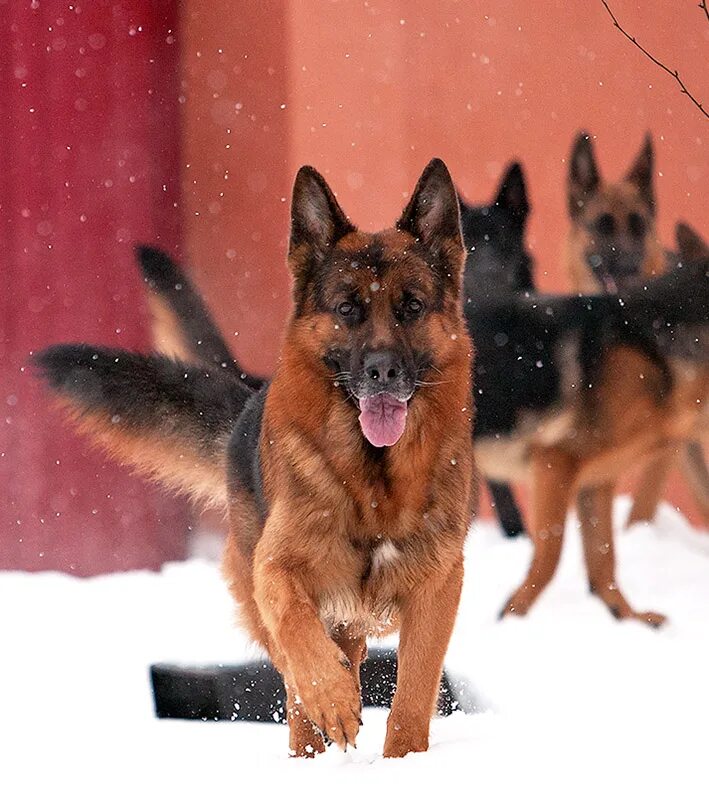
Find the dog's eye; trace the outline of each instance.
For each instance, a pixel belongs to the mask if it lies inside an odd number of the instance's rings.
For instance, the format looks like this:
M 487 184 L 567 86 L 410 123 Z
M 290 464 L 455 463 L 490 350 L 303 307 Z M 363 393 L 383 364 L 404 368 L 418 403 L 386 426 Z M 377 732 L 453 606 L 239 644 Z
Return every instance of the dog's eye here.
M 646 227 L 646 223 L 642 216 L 636 213 L 631 213 L 628 217 L 628 229 L 633 237 L 640 238 L 645 235 Z
M 349 316 L 354 312 L 355 308 L 354 304 L 348 301 L 344 301 L 339 304 L 336 309 L 338 314 L 344 317 Z
M 594 226 L 597 232 L 601 235 L 606 236 L 610 236 L 614 235 L 616 227 L 614 218 L 611 214 L 605 213 L 599 216 L 596 220 Z
M 419 316 L 423 312 L 424 308 L 423 302 L 416 298 L 411 298 L 406 302 L 405 306 L 407 313 L 412 316 Z

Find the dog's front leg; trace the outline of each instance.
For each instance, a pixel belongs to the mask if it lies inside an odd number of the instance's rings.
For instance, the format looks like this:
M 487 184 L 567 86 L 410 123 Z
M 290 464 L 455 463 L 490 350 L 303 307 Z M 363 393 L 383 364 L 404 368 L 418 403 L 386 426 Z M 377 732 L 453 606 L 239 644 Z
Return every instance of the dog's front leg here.
M 460 559 L 444 582 L 430 581 L 419 586 L 402 604 L 400 611 L 401 621 L 400 642 L 398 652 L 398 667 L 397 686 L 388 721 L 384 752 L 384 757 L 401 757 L 410 752 L 419 752 L 428 750 L 430 718 L 435 711 L 444 659 L 456 616 L 462 586 L 463 568 L 461 552 Z
M 317 607 L 305 584 L 306 579 L 312 580 L 315 567 L 306 561 L 307 551 L 302 542 L 307 538 L 301 529 L 298 536 L 282 522 L 284 515 L 271 516 L 267 522 L 254 555 L 254 596 L 263 622 L 285 660 L 285 675 L 292 701 L 289 705 L 289 722 L 300 728 L 309 720 L 325 735 L 345 750 L 347 744 L 354 744 L 360 724 L 360 696 L 357 682 L 353 676 L 350 661 L 342 650 L 329 636 L 320 620 Z M 298 706 L 302 706 L 304 714 L 294 714 Z
M 655 612 L 636 612 L 630 605 L 619 588 L 616 578 L 612 510 L 615 485 L 612 482 L 598 486 L 581 488 L 578 494 L 578 511 L 590 590 L 602 600 L 616 619 L 636 619 L 655 627 L 661 626 L 665 620 L 664 616 Z

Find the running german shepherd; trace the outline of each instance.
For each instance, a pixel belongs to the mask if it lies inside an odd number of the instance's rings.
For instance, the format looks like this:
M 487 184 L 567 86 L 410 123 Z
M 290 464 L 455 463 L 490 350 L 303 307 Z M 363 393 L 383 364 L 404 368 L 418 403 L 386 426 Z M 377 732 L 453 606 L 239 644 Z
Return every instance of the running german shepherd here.
M 677 266 L 678 255 L 662 248 L 657 235 L 653 145 L 649 133 L 626 176 L 620 181 L 604 183 L 597 163 L 590 135 L 582 131 L 576 138 L 570 158 L 567 189 L 570 224 L 566 245 L 567 269 L 573 290 L 587 293 L 604 292 L 615 294 L 639 283 L 651 276 L 661 274 Z M 698 506 L 709 522 L 709 474 L 701 444 L 695 439 L 671 443 L 665 451 L 649 461 L 640 478 L 629 522 L 650 521 L 654 516 L 671 468 L 681 453 L 679 463 Z M 686 380 L 691 384 L 696 380 L 692 370 L 687 374 L 676 374 L 678 390 Z M 700 426 L 706 426 L 706 420 L 697 420 Z
M 476 205 L 468 204 L 459 192 L 462 231 L 466 254 L 463 283 L 463 304 L 473 303 L 473 298 L 491 298 L 517 291 L 533 291 L 533 259 L 526 247 L 525 236 L 526 222 L 530 209 L 522 165 L 512 161 L 503 174 L 493 200 L 490 204 Z M 148 289 L 148 301 L 152 314 L 153 343 L 157 351 L 176 357 L 186 362 L 225 369 L 253 388 L 260 388 L 267 379 L 247 373 L 233 356 L 199 295 L 184 272 L 165 253 L 150 247 L 137 247 L 137 255 Z M 510 486 L 504 483 L 489 480 L 488 485 L 496 512 L 504 533 L 511 537 L 525 532 L 522 517 Z
M 366 653 L 366 636 L 400 630 L 397 689 L 388 721 L 384 755 L 394 757 L 425 750 L 445 653 L 456 615 L 463 574 L 463 545 L 475 506 L 471 403 L 471 345 L 461 311 L 463 250 L 457 197 L 445 164 L 436 159 L 427 166 L 396 227 L 374 234 L 360 233 L 346 217 L 324 179 L 310 167 L 300 169 L 294 185 L 288 262 L 294 280 L 294 305 L 274 379 L 257 392 L 220 363 L 198 368 L 175 360 L 86 345 L 58 345 L 41 352 L 36 359 L 51 387 L 80 428 L 115 456 L 175 488 L 227 506 L 231 523 L 223 569 L 248 631 L 266 649 L 286 683 L 291 753 L 306 757 L 322 751 L 328 738 L 343 748 L 355 742 L 360 723 L 359 666 Z

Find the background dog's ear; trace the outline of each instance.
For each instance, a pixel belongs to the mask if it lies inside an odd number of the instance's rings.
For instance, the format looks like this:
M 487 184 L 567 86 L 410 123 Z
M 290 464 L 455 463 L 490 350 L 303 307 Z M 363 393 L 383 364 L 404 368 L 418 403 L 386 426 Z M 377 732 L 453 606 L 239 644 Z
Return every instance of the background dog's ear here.
M 300 245 L 305 245 L 319 252 L 323 253 L 346 234 L 355 229 L 339 205 L 325 179 L 311 166 L 303 166 L 299 170 L 294 183 L 291 210 L 291 228 L 289 250 L 291 256 Z
M 494 205 L 506 210 L 510 213 L 515 221 L 523 225 L 530 210 L 530 206 L 528 201 L 524 174 L 520 162 L 513 162 L 508 167 L 502 179 Z
M 637 156 L 626 177 L 627 181 L 634 184 L 638 189 L 643 199 L 647 204 L 652 213 L 655 209 L 655 202 L 653 173 L 654 159 L 652 139 L 651 135 L 647 133 L 640 151 Z
M 600 175 L 596 163 L 590 135 L 583 131 L 577 136 L 571 153 L 568 177 L 568 199 L 570 216 L 574 218 L 581 213 L 588 199 L 598 188 L 600 184 Z
M 464 251 L 460 223 L 460 210 L 459 201 L 449 171 L 441 159 L 432 159 L 424 169 L 411 198 L 396 225 L 398 229 L 409 233 L 430 250 L 439 251 L 453 261 L 460 260 Z
M 683 262 L 709 261 L 709 247 L 705 241 L 689 226 L 685 223 L 679 222 L 676 227 L 676 238 L 681 258 Z

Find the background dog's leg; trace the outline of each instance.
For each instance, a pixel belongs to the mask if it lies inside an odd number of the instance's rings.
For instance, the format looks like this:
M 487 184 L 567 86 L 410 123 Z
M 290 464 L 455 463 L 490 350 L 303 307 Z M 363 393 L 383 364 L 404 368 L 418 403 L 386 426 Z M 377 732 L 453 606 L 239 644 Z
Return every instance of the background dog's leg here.
M 611 483 L 599 486 L 584 488 L 578 492 L 578 511 L 582 534 L 584 553 L 588 575 L 590 590 L 600 598 L 617 619 L 637 619 L 657 627 L 665 621 L 665 616 L 652 612 L 635 612 L 623 596 L 616 582 L 614 546 L 612 524 L 612 507 L 615 485 Z
M 544 448 L 534 451 L 531 460 L 531 496 L 530 535 L 534 548 L 533 559 L 525 580 L 504 606 L 502 616 L 509 614 L 525 615 L 554 575 L 560 558 L 565 520 L 572 486 L 577 468 L 575 459 L 566 452 L 553 448 Z
M 502 483 L 494 481 L 488 481 L 488 486 L 496 513 L 504 533 L 508 537 L 515 537 L 524 533 L 525 529 L 520 510 L 513 493 L 511 486 L 506 483 Z
M 666 448 L 657 455 L 652 457 L 643 470 L 634 497 L 634 501 L 627 525 L 643 522 L 650 522 L 654 519 L 658 505 L 667 482 L 668 476 L 674 462 L 674 449 Z
M 691 441 L 686 444 L 682 451 L 682 456 L 680 463 L 684 475 L 693 494 L 695 500 L 707 524 L 709 524 L 709 474 L 702 444 L 698 441 Z
M 443 585 L 432 581 L 419 587 L 401 610 L 401 627 L 398 660 L 397 686 L 388 720 L 384 751 L 384 757 L 401 757 L 410 752 L 422 752 L 428 749 L 430 719 L 436 708 L 444 657 L 447 649 L 458 607 L 462 585 L 463 571 L 462 556 Z

